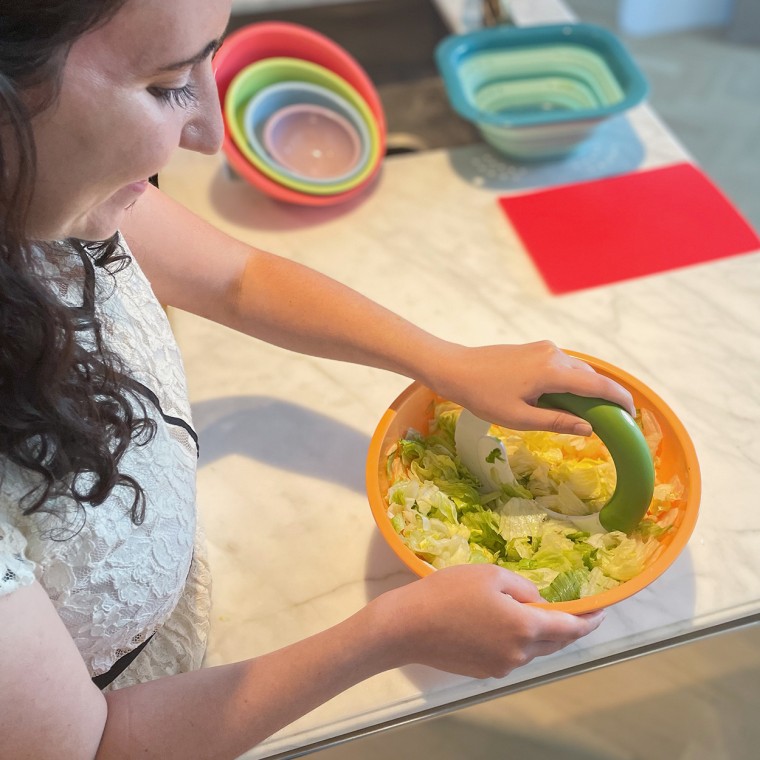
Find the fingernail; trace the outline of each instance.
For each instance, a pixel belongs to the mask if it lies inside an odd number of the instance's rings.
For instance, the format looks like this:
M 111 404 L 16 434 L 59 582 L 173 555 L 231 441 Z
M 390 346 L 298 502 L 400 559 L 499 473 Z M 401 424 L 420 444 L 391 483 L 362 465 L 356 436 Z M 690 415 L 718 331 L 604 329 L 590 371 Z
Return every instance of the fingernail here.
M 587 436 L 592 433 L 592 427 L 587 423 L 576 423 L 573 427 L 572 431 L 574 435 Z

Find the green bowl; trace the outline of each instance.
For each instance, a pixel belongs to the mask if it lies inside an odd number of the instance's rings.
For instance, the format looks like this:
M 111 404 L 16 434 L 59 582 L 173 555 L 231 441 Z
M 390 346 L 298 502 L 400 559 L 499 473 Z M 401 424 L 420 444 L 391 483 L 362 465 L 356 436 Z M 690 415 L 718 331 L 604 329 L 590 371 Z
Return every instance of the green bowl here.
M 364 98 L 345 80 L 324 67 L 301 59 L 281 57 L 273 57 L 256 62 L 242 69 L 233 79 L 224 99 L 224 117 L 231 136 L 241 153 L 262 173 L 282 185 L 301 192 L 316 195 L 330 195 L 340 193 L 359 185 L 372 173 L 380 159 L 380 136 L 377 123 Z M 300 180 L 279 172 L 251 148 L 245 133 L 245 111 L 250 100 L 262 90 L 270 85 L 286 81 L 307 82 L 324 87 L 342 97 L 357 109 L 368 129 L 370 140 L 370 158 L 363 170 L 349 180 L 331 184 L 324 183 L 318 184 Z

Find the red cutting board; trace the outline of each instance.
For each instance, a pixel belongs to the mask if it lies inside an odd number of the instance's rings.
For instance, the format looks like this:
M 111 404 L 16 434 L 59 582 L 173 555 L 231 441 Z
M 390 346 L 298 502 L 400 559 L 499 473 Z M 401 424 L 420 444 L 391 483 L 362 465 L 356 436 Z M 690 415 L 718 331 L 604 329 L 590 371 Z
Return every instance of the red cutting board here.
M 500 203 L 551 291 L 560 294 L 687 266 L 760 249 L 760 238 L 731 203 L 703 172 L 694 165 L 683 163 L 615 177 L 500 198 Z

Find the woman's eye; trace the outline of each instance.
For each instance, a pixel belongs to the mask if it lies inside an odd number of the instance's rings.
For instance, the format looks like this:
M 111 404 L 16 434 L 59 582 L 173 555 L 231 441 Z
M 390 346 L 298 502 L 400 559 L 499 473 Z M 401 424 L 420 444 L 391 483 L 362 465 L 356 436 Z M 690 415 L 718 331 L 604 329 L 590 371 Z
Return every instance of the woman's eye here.
M 195 87 L 189 83 L 181 87 L 171 88 L 167 88 L 156 86 L 149 87 L 148 92 L 161 101 L 173 107 L 178 107 L 184 109 L 189 107 L 197 103 L 197 93 Z

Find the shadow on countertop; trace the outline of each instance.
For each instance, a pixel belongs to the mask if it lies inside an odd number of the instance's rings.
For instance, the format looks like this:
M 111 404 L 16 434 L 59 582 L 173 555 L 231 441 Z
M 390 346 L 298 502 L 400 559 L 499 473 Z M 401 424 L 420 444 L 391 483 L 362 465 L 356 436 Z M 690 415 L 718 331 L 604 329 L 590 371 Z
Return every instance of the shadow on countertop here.
M 288 472 L 294 472 L 340 485 L 359 493 L 365 493 L 364 473 L 366 453 L 369 445 L 369 438 L 355 429 L 332 418 L 297 404 L 266 396 L 251 395 L 219 398 L 193 404 L 193 420 L 200 442 L 199 467 L 206 466 L 230 454 L 242 455 Z

